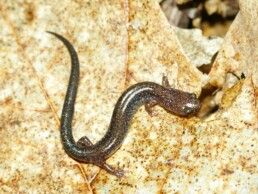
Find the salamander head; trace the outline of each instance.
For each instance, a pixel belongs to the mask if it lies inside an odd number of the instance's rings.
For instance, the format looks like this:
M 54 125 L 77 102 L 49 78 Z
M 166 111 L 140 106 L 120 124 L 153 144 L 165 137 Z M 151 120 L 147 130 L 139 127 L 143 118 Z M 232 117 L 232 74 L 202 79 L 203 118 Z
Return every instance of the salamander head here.
M 167 89 L 165 93 L 163 93 L 163 104 L 160 106 L 162 106 L 169 111 L 181 116 L 187 116 L 192 115 L 198 112 L 199 111 L 201 106 L 200 101 L 199 101 L 194 93 L 190 93 L 179 90 L 174 89 L 170 88 L 171 89 Z
M 181 115 L 191 115 L 199 111 L 201 106 L 200 101 L 199 101 L 194 93 L 187 93 L 186 97 L 186 101 L 183 101 L 183 103 L 181 109 Z

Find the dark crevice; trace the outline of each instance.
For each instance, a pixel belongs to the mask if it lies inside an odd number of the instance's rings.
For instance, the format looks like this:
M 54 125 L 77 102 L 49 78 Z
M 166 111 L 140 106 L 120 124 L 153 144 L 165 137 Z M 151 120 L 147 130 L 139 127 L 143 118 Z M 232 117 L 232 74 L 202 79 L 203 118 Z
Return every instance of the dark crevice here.
M 203 87 L 202 91 L 199 97 L 199 101 L 200 100 L 202 105 L 200 110 L 197 115 L 200 118 L 205 118 L 207 117 L 218 110 L 219 106 L 216 104 L 215 99 L 215 95 L 218 90 L 218 88 L 213 86 L 209 84 L 207 84 L 207 85 Z

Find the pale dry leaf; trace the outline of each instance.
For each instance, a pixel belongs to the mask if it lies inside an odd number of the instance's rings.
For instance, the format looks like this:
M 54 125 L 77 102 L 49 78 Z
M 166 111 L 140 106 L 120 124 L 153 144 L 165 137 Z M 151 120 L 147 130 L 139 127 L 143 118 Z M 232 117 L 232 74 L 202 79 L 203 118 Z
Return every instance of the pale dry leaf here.
M 254 83 L 257 88 L 258 80 L 257 72 L 258 54 L 258 48 L 257 44 L 258 36 L 258 26 L 256 25 L 258 13 L 256 12 L 258 6 L 257 1 L 253 0 L 246 4 L 245 1 L 240 1 L 240 7 L 241 9 L 239 13 L 231 26 L 229 31 L 225 37 L 224 41 L 212 69 L 210 73 L 210 83 L 215 86 L 222 87 L 225 82 L 227 72 L 228 73 L 232 73 L 237 75 L 240 77 L 242 73 L 246 76 L 250 76 Z
M 207 80 L 187 58 L 172 28 L 168 23 L 157 1 L 107 1 L 40 1 L 29 3 L 25 1 L 15 2 L 3 1 L 0 6 L 1 35 L 0 44 L 1 63 L 0 68 L 0 100 L 1 104 L 0 145 L 1 154 L 0 161 L 0 191 L 7 193 L 13 192 L 80 193 L 170 193 L 178 192 L 185 193 L 197 192 L 202 193 L 229 192 L 256 193 L 258 185 L 257 148 L 258 143 L 257 124 L 257 90 L 254 71 L 258 64 L 253 56 L 245 61 L 245 54 L 235 63 L 239 64 L 234 70 L 237 75 L 244 71 L 246 79 L 234 100 L 227 109 L 221 109 L 205 121 L 195 118 L 181 118 L 168 113 L 159 107 L 153 108 L 157 115 L 150 117 L 142 107 L 134 117 L 123 146 L 106 162 L 116 167 L 123 167 L 126 171 L 125 177 L 120 180 L 95 166 L 76 162 L 65 153 L 62 147 L 59 131 L 59 120 L 68 80 L 70 68 L 70 59 L 66 49 L 59 41 L 44 31 L 49 30 L 62 34 L 72 42 L 78 53 L 81 64 L 81 75 L 73 124 L 75 140 L 85 135 L 95 143 L 105 134 L 116 100 L 126 88 L 134 83 L 147 80 L 161 83 L 162 75 L 167 75 L 172 85 L 183 90 L 200 94 L 201 88 Z M 249 16 L 249 28 L 245 28 L 244 43 L 248 42 L 256 35 L 251 26 L 258 22 L 251 8 L 248 14 L 244 11 L 250 7 L 243 1 L 240 7 L 241 11 L 235 21 L 220 50 L 226 49 L 230 36 L 236 28 L 240 29 Z M 220 87 L 226 82 L 221 75 L 225 76 L 229 67 L 233 65 L 228 62 L 231 58 L 220 54 L 210 75 L 210 81 Z M 241 40 L 233 50 L 246 54 L 256 48 L 254 43 L 248 48 Z M 238 68 L 245 62 L 253 71 Z
M 205 37 L 202 35 L 202 31 L 199 29 L 195 29 L 191 30 L 185 29 L 176 28 L 174 29 L 181 44 L 182 44 L 183 48 L 186 53 L 188 59 L 190 60 L 191 64 L 197 67 L 210 64 L 212 62 L 211 60 L 215 54 L 219 49 L 223 40 L 222 38 L 218 37 Z M 190 42 L 191 44 L 188 43 Z

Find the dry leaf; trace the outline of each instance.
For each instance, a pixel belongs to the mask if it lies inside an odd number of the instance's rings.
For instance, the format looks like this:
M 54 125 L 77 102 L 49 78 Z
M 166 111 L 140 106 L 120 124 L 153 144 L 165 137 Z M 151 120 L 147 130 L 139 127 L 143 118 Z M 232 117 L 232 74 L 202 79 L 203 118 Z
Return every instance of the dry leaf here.
M 156 1 L 105 1 L 43 1 L 32 2 L 22 1 L 17 2 L 3 1 L 0 6 L 1 35 L 0 44 L 1 63 L 0 68 L 0 99 L 1 105 L 0 142 L 0 187 L 1 193 L 166 193 L 227 193 L 258 193 L 258 169 L 257 90 L 257 1 L 240 1 L 240 11 L 225 38 L 210 74 L 205 76 L 191 63 L 176 36 L 174 30 L 169 24 Z M 227 102 L 227 108 L 221 109 L 202 122 L 199 118 L 182 118 L 168 113 L 159 107 L 153 108 L 157 115 L 150 117 L 142 106 L 134 117 L 127 136 L 122 146 L 107 162 L 115 167 L 123 167 L 126 171 L 125 177 L 120 180 L 95 166 L 76 162 L 64 152 L 61 142 L 59 128 L 59 120 L 70 71 L 70 60 L 67 50 L 59 41 L 45 32 L 47 30 L 56 32 L 71 40 L 78 53 L 81 64 L 81 74 L 73 125 L 75 140 L 85 135 L 95 143 L 106 133 L 115 102 L 125 89 L 134 83 L 148 80 L 159 83 L 163 74 L 168 75 L 170 81 L 173 86 L 183 90 L 200 94 L 202 86 L 208 82 L 226 91 L 228 87 L 226 75 L 232 73 L 239 76 L 244 73 L 246 77 L 241 86 L 234 95 L 231 102 Z

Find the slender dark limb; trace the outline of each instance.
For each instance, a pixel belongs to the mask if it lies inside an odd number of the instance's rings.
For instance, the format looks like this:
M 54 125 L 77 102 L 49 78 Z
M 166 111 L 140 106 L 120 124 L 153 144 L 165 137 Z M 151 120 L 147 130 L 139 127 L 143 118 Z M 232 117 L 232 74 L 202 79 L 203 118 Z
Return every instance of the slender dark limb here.
M 151 101 L 150 101 L 146 103 L 145 104 L 145 109 L 146 111 L 149 115 L 150 116 L 152 117 L 156 115 L 155 114 L 153 110 L 152 111 L 152 107 L 156 105 L 157 103 L 157 101 L 153 100 Z
M 145 104 L 145 109 L 147 113 L 148 111 L 148 113 L 151 117 L 155 116 L 155 114 L 152 110 L 151 108 L 157 104 L 159 103 L 155 100 L 152 100 L 146 103 Z M 163 76 L 162 79 L 162 86 L 166 88 L 171 88 L 171 87 L 168 80 L 167 76 Z
M 171 87 L 168 80 L 167 76 L 163 76 L 162 79 L 162 86 L 166 88 L 171 88 Z
M 113 174 L 119 178 L 122 178 L 124 175 L 125 171 L 122 169 L 115 169 L 109 165 L 105 162 L 103 161 L 99 166 L 104 169 L 108 172 L 112 174 Z
M 89 147 L 93 145 L 93 143 L 85 136 L 81 137 L 77 142 L 77 146 L 78 145 L 82 147 Z

